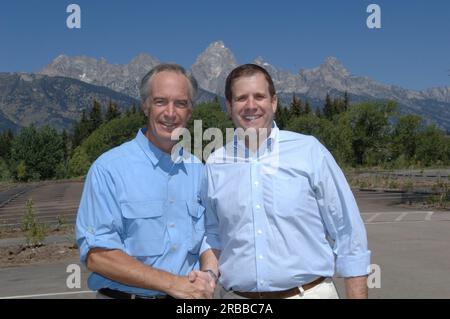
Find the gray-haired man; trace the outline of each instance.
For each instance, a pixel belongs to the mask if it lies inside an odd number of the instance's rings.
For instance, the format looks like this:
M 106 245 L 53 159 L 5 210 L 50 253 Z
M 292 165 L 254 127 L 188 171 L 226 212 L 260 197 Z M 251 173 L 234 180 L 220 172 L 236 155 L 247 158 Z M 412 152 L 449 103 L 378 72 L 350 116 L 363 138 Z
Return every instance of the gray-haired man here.
M 199 189 L 203 165 L 191 155 L 185 153 L 175 160 L 171 157 L 172 148 L 178 142 L 171 139 L 172 131 L 185 126 L 192 113 L 192 105 L 197 85 L 195 79 L 187 75 L 182 67 L 172 64 L 162 64 L 153 69 L 143 78 L 140 90 L 144 112 L 148 118 L 147 128 L 139 130 L 135 139 L 111 150 L 99 157 L 90 168 L 85 184 L 77 218 L 76 231 L 81 260 L 92 272 L 87 284 L 91 289 L 99 291 L 99 297 L 122 298 L 165 298 L 169 296 L 177 298 L 212 298 L 215 282 L 210 272 L 193 271 L 199 268 L 199 251 L 204 234 L 204 209 L 199 201 Z

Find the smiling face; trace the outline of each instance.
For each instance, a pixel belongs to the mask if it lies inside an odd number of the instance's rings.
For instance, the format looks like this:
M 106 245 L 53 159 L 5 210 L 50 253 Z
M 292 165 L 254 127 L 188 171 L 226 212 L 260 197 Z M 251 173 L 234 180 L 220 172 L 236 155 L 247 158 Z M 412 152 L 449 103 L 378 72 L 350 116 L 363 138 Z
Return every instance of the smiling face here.
M 269 85 L 265 77 L 262 73 L 259 72 L 252 75 L 239 77 L 233 81 L 231 88 L 231 101 L 227 101 L 227 105 L 228 111 L 236 127 L 239 127 L 244 129 L 253 128 L 258 131 L 262 128 L 267 128 L 267 133 L 269 135 L 277 106 L 277 99 L 276 95 L 271 96 L 269 89 Z
M 148 127 L 146 135 L 152 143 L 167 153 L 170 153 L 172 148 L 177 142 L 177 140 L 171 140 L 171 133 L 178 128 L 186 127 L 188 121 L 192 113 L 192 106 L 190 100 L 190 88 L 188 80 L 183 74 L 171 71 L 163 71 L 154 75 L 150 82 L 151 90 L 151 94 L 145 102 L 145 107 L 147 111 L 148 119 Z

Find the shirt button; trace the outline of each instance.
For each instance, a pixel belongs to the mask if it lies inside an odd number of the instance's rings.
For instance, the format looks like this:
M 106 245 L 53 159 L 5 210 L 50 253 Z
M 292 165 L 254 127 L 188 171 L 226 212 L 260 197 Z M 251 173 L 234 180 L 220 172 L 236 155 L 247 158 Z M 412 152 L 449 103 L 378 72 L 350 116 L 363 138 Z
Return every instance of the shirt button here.
M 174 228 L 175 226 L 174 222 L 173 224 L 172 222 L 169 226 L 169 227 Z
M 263 259 L 263 255 L 259 255 L 259 259 Z
M 255 186 L 258 186 L 259 184 L 258 180 L 257 182 L 256 180 L 254 183 Z
M 177 246 L 175 245 L 173 245 L 172 248 L 173 251 L 176 251 L 177 250 Z
M 174 199 L 170 199 L 169 202 L 170 203 L 172 204 L 176 201 Z
M 262 207 L 258 204 L 254 207 L 256 207 L 256 209 L 260 209 Z
M 260 280 L 260 284 L 263 285 L 264 284 L 264 280 Z
M 262 230 L 258 230 L 257 233 L 257 234 L 261 235 L 262 234 Z

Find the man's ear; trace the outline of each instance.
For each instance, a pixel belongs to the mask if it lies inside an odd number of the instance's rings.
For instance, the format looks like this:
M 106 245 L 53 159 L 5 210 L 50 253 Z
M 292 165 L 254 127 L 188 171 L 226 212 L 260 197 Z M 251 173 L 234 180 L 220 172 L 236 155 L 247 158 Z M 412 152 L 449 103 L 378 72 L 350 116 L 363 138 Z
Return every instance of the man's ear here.
M 227 99 L 226 101 L 226 108 L 229 116 L 231 119 L 231 104 Z
M 141 108 L 146 117 L 149 117 L 149 110 L 148 99 L 146 102 L 142 103 Z
M 276 94 L 272 97 L 272 101 L 271 101 L 273 113 L 276 113 L 278 103 L 278 99 Z
M 193 106 L 190 106 L 189 108 L 189 112 L 187 118 L 187 122 L 190 120 L 193 114 Z

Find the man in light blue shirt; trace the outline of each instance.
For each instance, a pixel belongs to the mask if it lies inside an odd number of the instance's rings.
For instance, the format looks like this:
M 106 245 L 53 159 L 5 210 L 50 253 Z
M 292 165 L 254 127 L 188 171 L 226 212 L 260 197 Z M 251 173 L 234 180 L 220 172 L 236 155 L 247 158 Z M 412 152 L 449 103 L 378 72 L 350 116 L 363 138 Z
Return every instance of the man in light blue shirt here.
M 331 155 L 315 137 L 279 130 L 273 120 L 277 105 L 277 99 L 272 79 L 265 69 L 253 64 L 237 67 L 227 78 L 226 89 L 227 108 L 237 129 L 234 140 L 211 155 L 207 162 L 202 187 L 202 199 L 206 209 L 206 235 L 201 253 L 201 260 L 209 268 L 220 273 L 221 298 L 339 298 L 330 277 L 336 272 L 345 278 L 347 298 L 367 298 L 367 278 L 370 259 L 365 229 L 352 193 L 342 172 Z
M 183 153 L 183 148 L 173 152 L 172 148 L 178 142 L 171 139 L 173 130 L 185 127 L 192 113 L 192 104 L 197 86 L 195 79 L 187 75 L 181 66 L 170 64 L 161 64 L 152 70 L 143 78 L 140 90 L 144 112 L 148 118 L 147 129 L 139 130 L 135 139 L 111 150 L 99 157 L 92 165 L 87 176 L 77 216 L 76 233 L 81 260 L 93 272 L 88 279 L 88 287 L 99 292 L 98 297 L 127 299 L 142 298 L 211 298 L 215 285 L 211 273 L 194 271 L 199 268 L 199 250 L 204 234 L 204 208 L 201 204 L 199 194 L 203 165 L 189 153 Z

